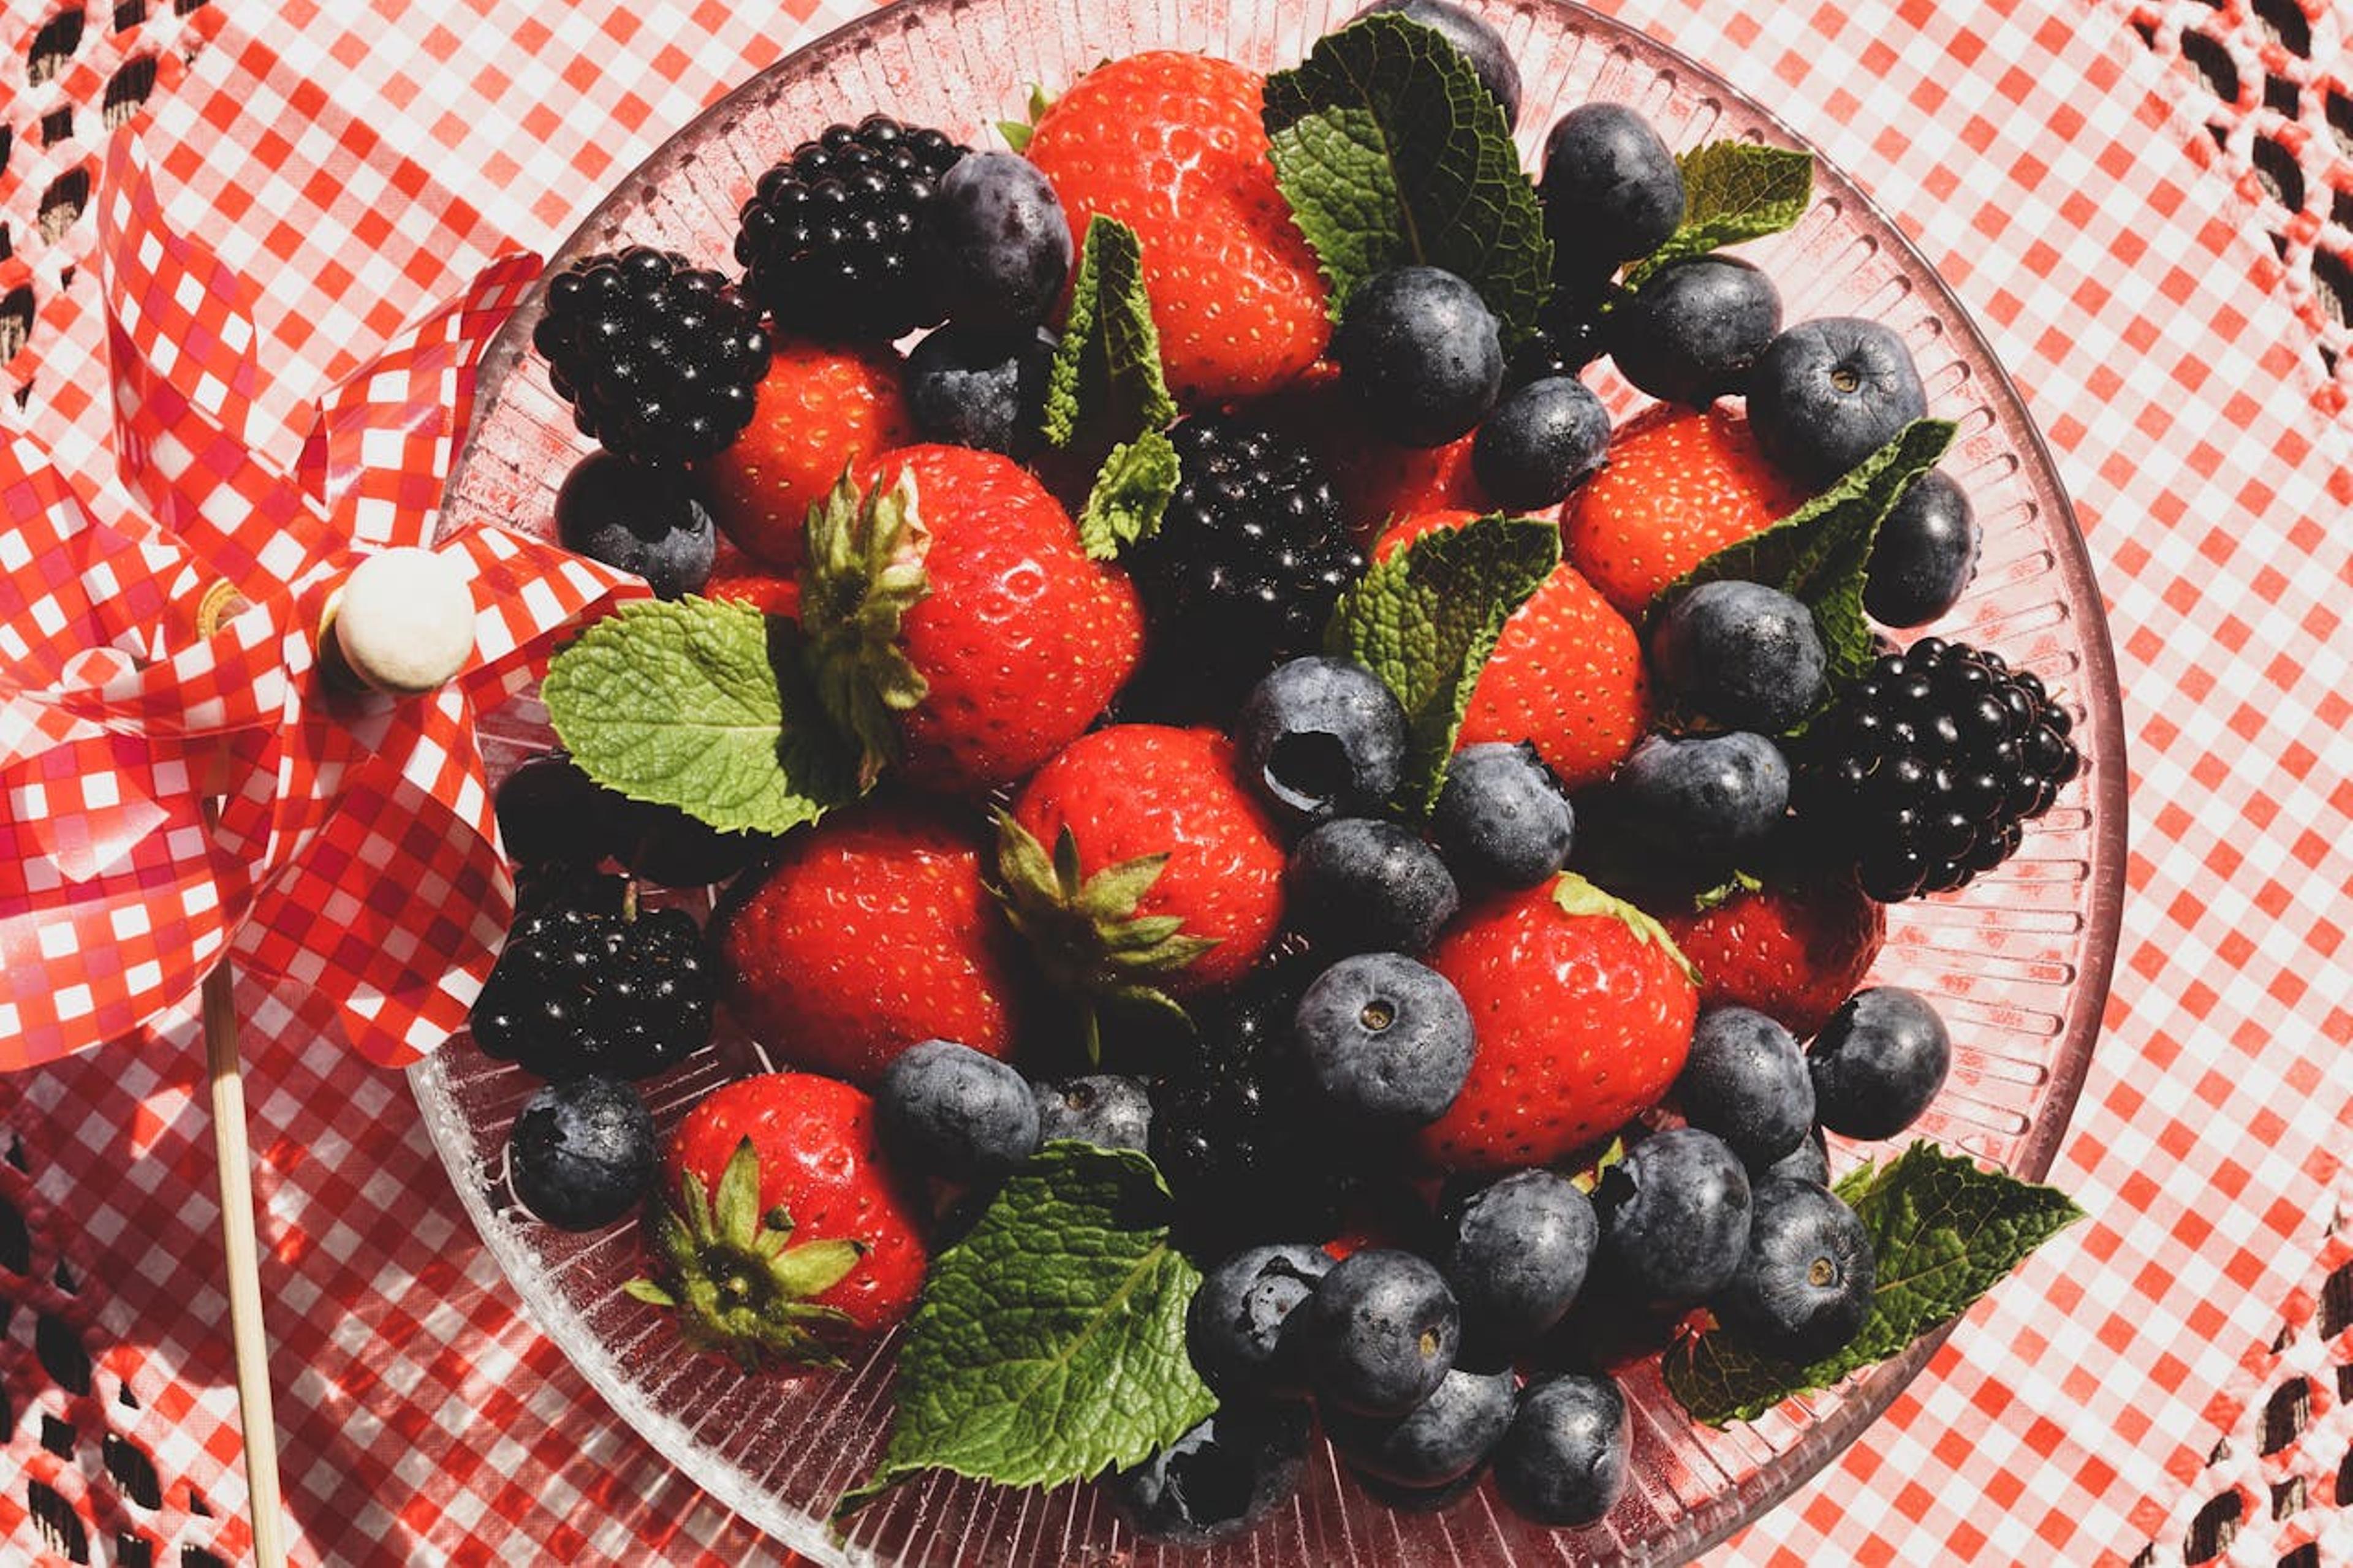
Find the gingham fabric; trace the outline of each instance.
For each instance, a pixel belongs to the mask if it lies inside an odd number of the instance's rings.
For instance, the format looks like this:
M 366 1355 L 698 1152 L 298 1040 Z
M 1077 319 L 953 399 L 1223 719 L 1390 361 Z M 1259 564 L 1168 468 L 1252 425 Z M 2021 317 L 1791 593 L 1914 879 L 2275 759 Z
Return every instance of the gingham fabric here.
M 2343 621 L 2353 578 L 2348 430 L 2248 188 L 2184 106 L 2196 83 L 2143 47 L 2122 2 L 1841 0 L 1767 8 L 1728 0 L 1624 0 L 1619 13 L 1695 55 L 1781 113 L 1896 213 L 1988 331 L 2050 437 L 2097 563 L 2119 646 L 2134 792 L 2128 901 L 2105 1035 L 2053 1177 L 2092 1212 L 1976 1309 L 1890 1414 L 1810 1485 L 1715 1555 L 1724 1563 L 2178 1562 L 2222 1489 L 2238 1522 L 2230 1561 L 2295 1568 L 2353 1563 L 2345 1497 L 2348 1245 L 2329 1230 L 2353 1205 L 2340 1156 L 2351 1147 L 2353 708 Z M 261 459 L 290 472 L 304 462 L 307 401 L 513 244 L 546 250 L 631 163 L 726 87 L 849 15 L 850 7 L 426 0 L 367 17 L 344 8 L 215 0 L 185 30 L 202 48 L 156 95 L 145 132 L 171 221 L 259 288 L 249 306 L 268 377 L 247 416 Z M 287 1500 L 302 1562 L 764 1562 L 776 1555 L 632 1436 L 524 1321 L 450 1196 L 402 1085 L 319 1037 L 287 996 L 243 987 Z M 194 1027 L 182 1015 L 120 1049 L 0 1079 L 0 1103 L 21 1153 L 0 1163 L 0 1298 L 15 1304 L 0 1350 L 10 1456 L 37 1488 L 0 1486 L 0 1554 L 51 1562 L 74 1531 L 91 1560 L 118 1560 L 116 1537 L 232 1558 L 248 1544 Z M 43 301 L 23 423 L 69 473 L 98 468 L 109 432 L 88 271 Z M 2288 1375 L 2306 1387 L 2299 1439 L 2267 1452 L 2270 1409 Z M 9 5 L 21 42 L 48 13 Z

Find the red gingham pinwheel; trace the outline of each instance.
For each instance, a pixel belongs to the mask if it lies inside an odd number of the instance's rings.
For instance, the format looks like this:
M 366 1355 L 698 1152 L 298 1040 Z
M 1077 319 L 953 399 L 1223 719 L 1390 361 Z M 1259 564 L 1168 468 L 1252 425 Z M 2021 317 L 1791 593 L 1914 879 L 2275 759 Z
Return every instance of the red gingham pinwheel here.
M 359 562 L 391 549 L 432 547 L 441 489 L 470 416 L 476 360 L 540 266 L 532 256 L 502 258 L 455 301 L 412 328 L 320 403 L 291 473 L 264 459 L 250 284 L 168 227 L 150 169 L 134 139 L 110 153 L 99 213 L 115 408 L 117 478 L 95 490 L 69 482 L 24 438 L 0 441 L 0 1070 L 127 1038 L 203 984 L 214 1060 L 231 1288 L 259 1554 L 275 1557 L 275 1483 L 226 959 L 277 982 L 311 1024 L 386 1066 L 411 1062 L 459 1026 L 491 964 L 513 905 L 472 720 L 527 683 L 561 633 L 642 585 L 548 545 L 491 528 L 468 529 L 437 546 L 472 598 L 471 655 L 447 685 L 406 698 L 350 689 L 322 668 L 322 617 Z

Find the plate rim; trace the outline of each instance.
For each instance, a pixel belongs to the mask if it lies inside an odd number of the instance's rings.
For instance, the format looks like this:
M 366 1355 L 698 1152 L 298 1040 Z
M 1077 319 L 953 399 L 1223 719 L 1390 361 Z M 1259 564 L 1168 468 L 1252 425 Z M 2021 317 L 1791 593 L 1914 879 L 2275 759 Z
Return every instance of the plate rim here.
M 2072 1124 L 2096 1047 L 2116 962 L 2125 885 L 2129 801 L 2120 685 L 2106 608 L 2078 515 L 2039 420 L 1975 317 L 1908 233 L 1864 186 L 1783 117 L 1672 41 L 1576 0 L 1517 0 L 1518 8 L 1556 11 L 1604 41 L 1632 35 L 1711 91 L 1729 98 L 1783 144 L 1815 159 L 1818 199 L 1824 186 L 1859 210 L 1874 239 L 1896 251 L 1932 287 L 1942 315 L 1989 372 L 1988 401 L 2015 416 L 2000 423 L 2056 504 L 2065 527 L 2052 530 L 2056 568 L 2069 582 L 2068 610 L 2079 625 L 2084 658 L 2078 689 L 2088 710 L 2100 713 L 2088 759 L 2089 900 L 2079 964 L 2062 1038 L 2084 1027 L 2083 1046 L 2052 1064 L 2047 1107 L 2023 1141 L 2017 1173 L 2037 1182 L 2047 1176 Z M 535 1330 L 551 1340 L 609 1406 L 695 1485 L 770 1536 L 817 1563 L 865 1565 L 881 1563 L 869 1549 L 833 1536 L 819 1521 L 764 1491 L 740 1498 L 736 1472 L 701 1450 L 688 1429 L 642 1399 L 600 1341 L 593 1359 L 575 1354 L 551 1327 L 555 1317 L 578 1318 L 536 1271 L 477 1187 L 456 1179 L 473 1156 L 430 1111 L 425 1096 L 441 1082 L 438 1050 L 407 1069 L 407 1078 L 442 1164 L 474 1225 Z M 773 77 L 815 69 L 912 11 L 964 9 L 971 0 L 891 0 L 776 59 L 706 106 L 613 184 L 563 239 L 486 347 L 476 372 L 477 399 L 443 493 L 456 494 L 517 363 L 530 352 L 530 324 L 555 268 L 633 201 L 636 189 L 709 123 L 757 99 Z M 1799 1442 L 1781 1456 L 1772 1482 L 1691 1540 L 1678 1561 L 1690 1561 L 1767 1515 L 1868 1434 L 1964 1320 L 1957 1317 L 1861 1375 L 1844 1396 L 1862 1414 L 1850 1436 L 1837 1444 Z M 1464 0 L 1475 11 L 1514 0 Z

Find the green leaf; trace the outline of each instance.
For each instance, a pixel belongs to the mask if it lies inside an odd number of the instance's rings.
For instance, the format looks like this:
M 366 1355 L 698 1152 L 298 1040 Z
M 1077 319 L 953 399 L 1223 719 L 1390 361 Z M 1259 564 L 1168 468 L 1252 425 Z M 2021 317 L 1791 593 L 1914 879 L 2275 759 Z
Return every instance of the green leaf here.
M 1852 1173 L 1835 1189 L 1864 1223 L 1877 1262 L 1873 1307 L 1855 1340 L 1835 1355 L 1801 1367 L 1747 1351 L 1719 1330 L 1670 1350 L 1664 1366 L 1667 1386 L 1695 1419 L 1719 1427 L 1735 1419 L 1750 1420 L 1794 1394 L 1829 1387 L 1849 1373 L 1888 1357 L 1965 1310 L 2044 1241 L 2084 1215 L 2073 1201 L 2052 1187 L 2017 1180 L 1916 1142 L 1892 1163 Z
M 1680 155 L 1677 160 L 1686 197 L 1683 221 L 1658 250 L 1629 268 L 1624 282 L 1631 289 L 1668 262 L 1789 229 L 1803 216 L 1810 201 L 1813 168 L 1811 153 L 1719 140 Z
M 1025 154 L 1039 121 L 1053 101 L 1041 85 L 1032 84 L 1028 100 L 1026 120 L 1000 120 L 994 122 L 996 127 L 1014 153 Z
M 1501 109 L 1461 52 L 1431 27 L 1385 13 L 1364 18 L 1318 40 L 1301 67 L 1271 74 L 1266 84 L 1263 116 L 1279 184 L 1327 279 L 1335 321 L 1356 285 L 1390 267 L 1419 263 L 1441 268 L 1472 282 L 1504 325 L 1508 341 L 1532 331 L 1551 286 L 1552 249 L 1534 189 L 1523 170 Z
M 1809 605 L 1829 657 L 1829 678 L 1832 689 L 1858 677 L 1872 660 L 1871 635 L 1862 606 L 1863 585 L 1873 542 L 1881 523 L 1921 473 L 1935 466 L 1949 446 L 1957 427 L 1947 420 L 1920 419 L 1908 425 L 1830 489 L 1771 527 L 1715 552 L 1657 594 L 1650 608 L 1653 618 L 1683 592 L 1707 582 L 1732 578 L 1767 584 Z
M 928 682 L 905 654 L 899 638 L 904 614 L 930 593 L 926 564 L 931 535 L 923 521 L 915 472 L 908 468 L 892 482 L 861 492 L 848 472 L 808 513 L 806 529 L 807 558 L 802 571 L 801 624 L 809 638 L 805 664 L 823 709 L 858 745 L 860 784 L 870 786 L 885 765 L 897 759 L 901 745 L 898 716 L 917 707 L 928 693 Z
M 1077 520 L 1082 544 L 1089 557 L 1103 561 L 1116 557 L 1126 546 L 1151 537 L 1157 531 L 1181 478 L 1177 452 L 1168 437 L 1155 428 L 1113 447 L 1102 464 Z
M 718 830 L 781 834 L 860 794 L 855 752 L 834 728 L 801 670 L 799 631 L 790 621 L 768 621 L 753 605 L 689 597 L 678 601 L 637 601 L 594 625 L 554 658 L 541 691 L 557 736 L 590 778 L 632 799 L 674 806 Z
M 1218 1402 L 1194 1371 L 1185 1347 L 1185 1313 L 1200 1275 L 1168 1239 L 1168 1194 L 1151 1161 L 1138 1152 L 1057 1141 L 1008 1178 L 969 1236 L 936 1258 L 899 1357 L 895 1417 L 886 1452 L 874 1475 L 836 1506 L 837 1521 L 910 1476 L 933 1468 L 1013 1487 L 1055 1486 L 1139 1462 L 1214 1412 Z
M 1125 224 L 1099 214 L 1090 219 L 1082 248 L 1070 308 L 1051 366 L 1043 428 L 1048 442 L 1058 448 L 1079 445 L 1101 450 L 1163 428 L 1174 420 L 1178 411 L 1166 383 L 1155 328 L 1143 279 L 1141 244 L 1134 231 Z
M 1559 531 L 1553 521 L 1491 514 L 1452 530 L 1432 530 L 1374 566 L 1336 603 L 1326 634 L 1326 651 L 1372 668 L 1397 696 L 1409 721 L 1411 747 L 1398 801 L 1410 815 L 1425 815 L 1436 800 L 1472 692 L 1505 623 L 1559 563 Z

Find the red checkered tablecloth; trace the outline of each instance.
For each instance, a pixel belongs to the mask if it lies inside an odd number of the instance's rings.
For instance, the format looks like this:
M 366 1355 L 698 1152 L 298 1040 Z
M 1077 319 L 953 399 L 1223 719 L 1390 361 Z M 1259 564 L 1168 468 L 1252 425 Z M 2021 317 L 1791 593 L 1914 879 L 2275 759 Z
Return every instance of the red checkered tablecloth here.
M 2198 3 L 1626 0 L 1613 7 L 1770 104 L 1895 213 L 1987 330 L 2049 437 L 2091 543 L 2117 638 L 2134 780 L 2129 898 L 2105 1036 L 2053 1176 L 2092 1212 L 1972 1314 L 1889 1415 L 1819 1479 L 1717 1554 L 1726 1563 L 2183 1561 L 2232 1532 L 2231 1562 L 2297 1568 L 2353 1563 L 2353 1243 L 2345 1152 L 2353 1147 L 2353 469 L 2323 284 L 2348 248 L 2353 184 L 2320 136 L 2353 137 L 2343 36 L 2323 0 L 2263 0 L 2250 13 Z M 24 325 L 0 409 L 72 471 L 106 462 L 103 343 L 84 211 L 109 121 L 136 109 L 174 221 L 260 285 L 263 457 L 290 468 L 302 435 L 295 409 L 512 243 L 549 250 L 617 175 L 726 88 L 860 9 L 849 0 L 602 5 L 450 0 L 363 6 L 251 0 L 1 4 L 0 335 Z M 450 1194 L 402 1081 L 322 1043 L 281 998 L 246 990 L 246 1040 L 288 1506 L 300 1562 L 760 1562 L 775 1553 L 634 1437 L 524 1320 Z M 249 1545 L 195 1026 L 185 1015 L 130 1046 L 0 1081 L 0 1560 L 235 1562 Z M 2209 134 L 2215 56 L 2253 132 Z M 2300 171 L 2293 194 L 2248 139 L 2258 132 Z

